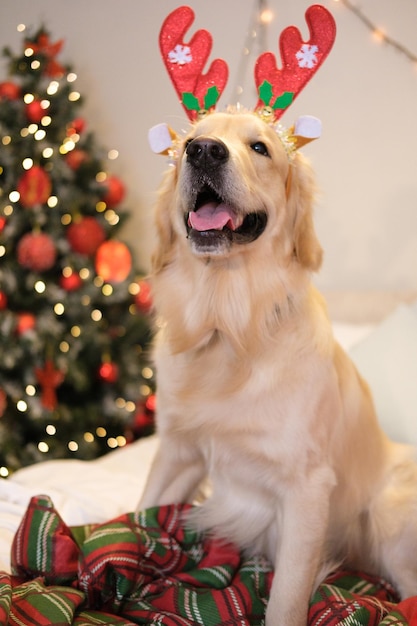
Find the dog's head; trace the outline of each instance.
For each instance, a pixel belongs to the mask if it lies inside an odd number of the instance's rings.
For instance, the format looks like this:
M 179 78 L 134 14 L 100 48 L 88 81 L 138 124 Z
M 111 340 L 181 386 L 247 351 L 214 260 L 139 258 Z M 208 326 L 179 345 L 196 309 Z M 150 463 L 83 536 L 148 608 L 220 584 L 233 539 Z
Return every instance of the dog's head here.
M 157 209 L 159 241 L 153 264 L 157 270 L 170 260 L 172 246 L 178 244 L 186 247 L 191 254 L 202 259 L 222 260 L 259 248 L 273 248 L 280 262 L 287 263 L 293 258 L 308 269 L 317 270 L 321 263 L 321 248 L 317 240 L 312 223 L 313 182 L 309 167 L 299 153 L 290 158 L 282 140 L 274 128 L 254 113 L 231 112 L 210 114 L 195 124 L 184 140 L 176 165 L 168 175 L 162 188 Z

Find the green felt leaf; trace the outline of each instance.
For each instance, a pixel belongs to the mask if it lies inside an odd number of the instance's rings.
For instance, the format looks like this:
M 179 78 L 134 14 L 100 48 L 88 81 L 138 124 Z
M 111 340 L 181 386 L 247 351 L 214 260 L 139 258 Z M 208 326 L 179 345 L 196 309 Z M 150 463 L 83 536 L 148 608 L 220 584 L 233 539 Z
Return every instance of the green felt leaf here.
M 284 92 L 283 94 L 276 99 L 274 104 L 272 108 L 275 109 L 284 109 L 288 107 L 293 101 L 294 97 L 294 93 L 292 92 Z
M 185 107 L 189 110 L 194 110 L 198 111 L 200 110 L 200 106 L 198 100 L 193 94 L 188 92 L 184 92 L 182 95 L 182 101 Z
M 208 110 L 215 105 L 220 95 L 217 86 L 213 86 L 208 89 L 206 94 L 204 98 L 204 107 L 207 111 Z
M 269 82 L 265 80 L 260 86 L 259 89 L 259 96 L 262 101 L 265 105 L 266 106 L 268 106 L 270 102 L 273 95 L 272 86 Z

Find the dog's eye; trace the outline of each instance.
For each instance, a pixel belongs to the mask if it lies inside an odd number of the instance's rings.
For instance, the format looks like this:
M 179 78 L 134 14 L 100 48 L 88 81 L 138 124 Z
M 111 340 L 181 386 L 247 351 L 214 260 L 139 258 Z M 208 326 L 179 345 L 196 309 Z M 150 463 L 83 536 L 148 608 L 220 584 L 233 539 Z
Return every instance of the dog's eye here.
M 251 149 L 260 154 L 264 156 L 269 156 L 269 154 L 268 150 L 266 146 L 263 142 L 258 141 L 250 145 Z

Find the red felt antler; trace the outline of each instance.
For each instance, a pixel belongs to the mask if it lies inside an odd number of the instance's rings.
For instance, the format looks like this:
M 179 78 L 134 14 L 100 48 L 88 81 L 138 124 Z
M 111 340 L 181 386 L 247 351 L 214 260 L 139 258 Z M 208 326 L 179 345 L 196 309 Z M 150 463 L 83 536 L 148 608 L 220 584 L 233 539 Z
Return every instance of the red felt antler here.
M 228 78 L 228 67 L 224 60 L 217 59 L 212 62 L 206 74 L 202 73 L 208 59 L 212 45 L 212 38 L 209 32 L 205 30 L 198 30 L 188 43 L 184 43 L 184 37 L 194 20 L 194 13 L 189 6 L 181 6 L 168 15 L 163 24 L 160 33 L 159 41 L 162 57 L 172 82 L 188 116 L 191 120 L 195 120 L 201 111 L 209 110 L 213 108 L 224 89 Z
M 272 53 L 266 52 L 259 57 L 255 66 L 255 81 L 259 91 L 259 99 L 256 110 L 268 107 L 272 109 L 275 120 L 279 118 L 300 92 L 325 60 L 333 45 L 336 33 L 336 27 L 334 19 L 329 11 L 321 5 L 312 5 L 307 10 L 305 16 L 310 32 L 310 40 L 304 42 L 298 29 L 293 26 L 288 27 L 280 34 L 279 45 L 282 62 L 282 68 L 278 69 L 275 57 Z

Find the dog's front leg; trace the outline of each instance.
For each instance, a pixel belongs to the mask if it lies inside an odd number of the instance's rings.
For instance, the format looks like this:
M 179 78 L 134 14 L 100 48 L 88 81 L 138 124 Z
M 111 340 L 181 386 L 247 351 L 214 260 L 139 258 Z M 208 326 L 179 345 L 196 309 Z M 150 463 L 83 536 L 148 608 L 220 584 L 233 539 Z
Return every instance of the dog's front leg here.
M 306 626 L 309 603 L 319 569 L 325 556 L 324 549 L 328 523 L 330 495 L 335 482 L 334 471 L 327 467 L 310 470 L 301 485 L 293 484 L 283 500 L 281 516 L 280 533 L 275 564 L 275 572 L 266 613 L 266 626 Z
M 153 461 L 144 491 L 138 506 L 138 511 L 153 506 L 168 504 L 189 502 L 204 477 L 204 465 L 202 460 L 194 451 L 186 448 L 180 444 L 172 442 L 166 443 L 162 439 L 159 448 Z

